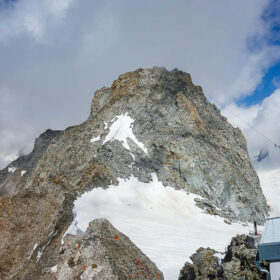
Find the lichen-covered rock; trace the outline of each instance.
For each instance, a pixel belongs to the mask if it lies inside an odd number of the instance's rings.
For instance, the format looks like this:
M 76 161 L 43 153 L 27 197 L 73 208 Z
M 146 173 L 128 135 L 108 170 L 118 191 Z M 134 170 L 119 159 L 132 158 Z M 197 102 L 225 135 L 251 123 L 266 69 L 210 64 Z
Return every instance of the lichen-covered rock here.
M 238 235 L 232 239 L 232 240 L 226 251 L 225 256 L 221 263 L 219 261 L 215 255 L 215 251 L 208 248 L 207 249 L 201 248 L 194 254 L 191 257 L 193 264 L 186 262 L 180 273 L 179 280 L 205 280 L 209 279 L 224 280 L 262 280 L 266 279 L 265 274 L 260 272 L 255 265 L 255 259 L 257 251 L 254 243 L 254 239 L 245 235 Z
M 206 275 L 215 276 L 218 265 L 216 258 L 213 257 L 214 251 L 208 248 L 209 249 L 199 248 L 196 253 L 191 256 L 191 260 L 195 263 L 197 264 L 197 272 L 198 270 L 201 274 Z
M 265 274 L 260 272 L 257 268 L 255 263 L 255 259 L 257 250 L 254 244 L 254 239 L 248 236 L 243 235 L 239 235 L 232 239 L 230 244 L 227 249 L 225 257 L 222 262 L 223 276 L 227 279 L 244 279 L 253 280 L 266 279 Z
M 200 194 L 203 198 L 201 206 L 206 205 L 206 212 L 223 216 L 227 220 L 256 221 L 263 223 L 268 210 L 256 173 L 251 164 L 247 150 L 246 141 L 239 129 L 231 126 L 216 107 L 208 102 L 200 87 L 193 85 L 189 74 L 176 70 L 168 71 L 164 68 L 154 67 L 150 69 L 141 69 L 121 75 L 109 88 L 104 87 L 95 92 L 89 117 L 83 124 L 67 128 L 63 132 L 52 133 L 38 154 L 33 154 L 30 160 L 18 160 L 19 165 L 10 165 L 0 173 L 0 252 L 0 274 L 3 279 L 54 279 L 50 269 L 58 262 L 61 237 L 71 223 L 73 202 L 78 196 L 93 188 L 100 187 L 106 188 L 112 184 L 118 184 L 118 178 L 128 178 L 132 175 L 142 182 L 152 181 L 151 173 L 156 173 L 158 178 L 164 185 Z M 119 132 L 121 137 L 127 132 L 131 133 L 129 138 L 114 138 Z M 23 167 L 28 171 L 22 176 Z
M 57 267 L 56 277 L 60 280 L 84 279 L 107 280 L 125 280 L 129 279 L 146 280 L 146 279 L 157 280 L 163 279 L 163 275 L 152 261 L 147 258 L 131 241 L 129 238 L 117 230 L 105 219 L 97 219 L 92 221 L 84 234 L 78 236 L 72 235 L 66 235 L 65 242 L 61 250 L 59 260 Z

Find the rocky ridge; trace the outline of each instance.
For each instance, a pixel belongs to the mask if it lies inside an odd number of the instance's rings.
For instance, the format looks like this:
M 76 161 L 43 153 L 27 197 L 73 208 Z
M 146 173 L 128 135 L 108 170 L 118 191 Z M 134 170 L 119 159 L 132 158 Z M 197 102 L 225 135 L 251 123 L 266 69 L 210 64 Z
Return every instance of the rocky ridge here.
M 59 261 L 56 274 L 57 278 L 62 280 L 83 279 L 108 280 L 123 280 L 132 279 L 145 280 L 147 279 L 162 280 L 163 276 L 155 264 L 148 259 L 130 240 L 129 238 L 117 230 L 105 219 L 97 219 L 92 221 L 84 234 L 80 235 L 67 235 L 64 244 L 61 249 Z
M 46 269 L 58 263 L 61 238 L 73 219 L 72 213 L 73 201 L 84 192 L 96 187 L 106 188 L 112 184 L 118 184 L 118 178 L 127 178 L 132 175 L 142 182 L 152 181 L 151 173 L 156 173 L 158 178 L 165 185 L 199 194 L 205 199 L 203 203 L 215 209 L 207 212 L 222 213 L 228 220 L 254 221 L 263 222 L 268 210 L 258 179 L 249 158 L 245 139 L 239 129 L 231 126 L 215 106 L 208 102 L 200 87 L 193 85 L 189 74 L 176 70 L 168 71 L 164 68 L 155 67 L 150 69 L 141 69 L 121 75 L 109 88 L 104 87 L 94 93 L 89 119 L 80 125 L 71 127 L 60 133 L 56 133 L 43 152 L 38 155 L 24 176 L 19 178 L 20 182 L 15 191 L 8 191 L 8 184 L 16 174 L 5 170 L 0 175 L 3 193 L 0 199 L 0 236 L 3 241 L 0 245 L 0 270 L 3 279 L 28 279 L 34 275 L 41 275 L 39 279 L 53 279 Z

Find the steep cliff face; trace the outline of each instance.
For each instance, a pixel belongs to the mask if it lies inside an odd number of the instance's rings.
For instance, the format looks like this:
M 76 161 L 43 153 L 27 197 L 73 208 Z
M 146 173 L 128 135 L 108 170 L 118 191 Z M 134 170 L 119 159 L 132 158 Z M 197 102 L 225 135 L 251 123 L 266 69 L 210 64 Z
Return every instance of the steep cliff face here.
M 118 178 L 128 178 L 132 175 L 142 182 L 149 182 L 152 178 L 152 173 L 156 173 L 159 180 L 165 185 L 195 193 L 201 195 L 229 219 L 234 220 L 263 222 L 267 213 L 267 205 L 261 190 L 258 178 L 251 164 L 247 151 L 246 142 L 240 130 L 232 127 L 215 106 L 209 103 L 199 86 L 194 86 L 189 75 L 176 69 L 168 73 L 167 69 L 154 67 L 150 69 L 141 69 L 121 75 L 109 89 L 105 87 L 95 92 L 88 120 L 78 126 L 70 127 L 58 134 L 43 153 L 40 159 L 22 179 L 23 181 L 17 191 L 9 192 L 6 186 L 0 201 L 0 236 L 3 241 L 0 245 L 1 258 L 0 263 L 2 277 L 15 277 L 33 271 L 42 275 L 41 279 L 52 279 L 53 275 L 45 268 L 55 265 L 58 259 L 61 238 L 71 222 L 73 201 L 84 192 L 96 187 L 107 187 L 112 184 L 118 184 Z

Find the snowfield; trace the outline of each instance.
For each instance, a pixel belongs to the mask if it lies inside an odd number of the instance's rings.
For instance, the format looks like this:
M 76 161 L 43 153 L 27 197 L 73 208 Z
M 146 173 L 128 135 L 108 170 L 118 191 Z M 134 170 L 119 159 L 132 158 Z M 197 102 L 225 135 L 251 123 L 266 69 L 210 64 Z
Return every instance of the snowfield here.
M 169 187 L 164 187 L 155 174 L 153 174 L 153 180 L 149 183 L 143 183 L 133 176 L 126 180 L 120 178 L 118 186 L 111 185 L 108 189 L 96 188 L 84 194 L 75 201 L 73 210 L 74 214 L 74 220 L 66 233 L 78 234 L 85 231 L 90 221 L 96 218 L 106 218 L 119 230 L 125 234 L 154 262 L 164 274 L 165 279 L 170 280 L 178 279 L 179 273 L 184 264 L 195 251 L 200 247 L 210 247 L 216 249 L 217 251 L 224 252 L 232 237 L 241 233 L 247 233 L 252 229 L 252 225 L 246 226 L 237 223 L 230 225 L 226 224 L 221 217 L 206 214 L 199 208 L 195 204 L 194 199 L 199 196 Z

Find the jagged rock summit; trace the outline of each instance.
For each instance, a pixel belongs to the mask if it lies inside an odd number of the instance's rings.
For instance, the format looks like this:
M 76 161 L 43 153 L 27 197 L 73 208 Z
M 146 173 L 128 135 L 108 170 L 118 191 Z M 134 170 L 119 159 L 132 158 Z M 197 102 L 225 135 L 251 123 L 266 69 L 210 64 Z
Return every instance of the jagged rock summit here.
M 190 257 L 193 263 L 193 264 L 186 262 L 180 273 L 178 280 L 206 280 L 210 279 L 221 280 L 237 280 L 241 279 L 252 280 L 266 280 L 266 274 L 259 271 L 255 263 L 257 251 L 252 237 L 244 235 L 238 235 L 232 238 L 231 242 L 227 248 L 223 259 L 217 256 L 215 251 L 209 248 L 200 248 Z
M 53 279 L 53 275 L 49 272 L 49 267 L 53 267 L 58 262 L 61 238 L 73 219 L 72 213 L 73 201 L 81 194 L 96 187 L 106 188 L 112 184 L 118 184 L 118 178 L 128 178 L 132 175 L 142 182 L 152 181 L 152 174 L 156 173 L 158 180 L 165 185 L 199 194 L 204 198 L 203 202 L 210 213 L 220 213 L 229 220 L 254 221 L 263 222 L 268 210 L 256 173 L 253 168 L 248 155 L 246 141 L 239 129 L 231 126 L 216 107 L 208 102 L 200 87 L 193 85 L 189 74 L 176 70 L 168 71 L 164 68 L 154 67 L 150 69 L 141 69 L 121 75 L 109 88 L 104 87 L 95 92 L 89 118 L 81 125 L 70 127 L 50 138 L 40 156 L 28 166 L 28 172 L 19 174 L 14 168 L 21 170 L 26 161 L 14 162 L 0 172 L 2 196 L 0 200 L 0 253 L 0 270 L 4 279 L 36 279 L 31 275 L 41 275 L 40 279 Z M 16 177 L 17 183 L 10 192 L 6 189 Z

